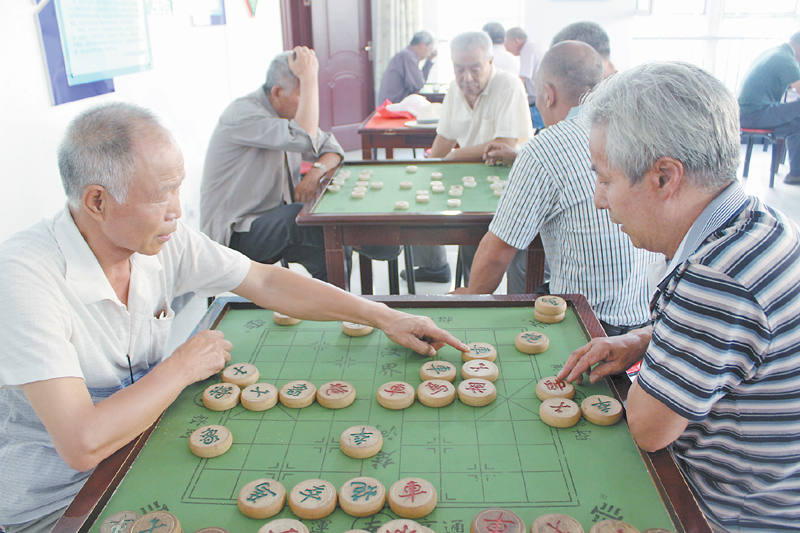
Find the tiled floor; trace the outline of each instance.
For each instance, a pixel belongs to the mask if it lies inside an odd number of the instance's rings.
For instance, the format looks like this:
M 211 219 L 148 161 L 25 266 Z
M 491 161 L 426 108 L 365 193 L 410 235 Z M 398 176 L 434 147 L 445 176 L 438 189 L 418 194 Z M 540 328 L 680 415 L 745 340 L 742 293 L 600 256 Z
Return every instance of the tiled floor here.
M 788 171 L 788 165 L 783 165 L 776 176 L 774 189 L 768 188 L 770 159 L 770 151 L 763 152 L 758 145 L 754 150 L 750 164 L 749 178 L 743 181 L 746 192 L 759 197 L 769 205 L 781 211 L 800 225 L 800 185 L 787 185 L 783 183 L 783 177 Z M 187 338 L 205 311 L 206 299 L 194 298 L 177 314 L 174 322 L 171 349 L 176 347 Z M 373 281 L 375 294 L 389 294 L 387 262 L 373 262 Z M 417 294 L 442 294 L 453 290 L 453 284 L 427 283 L 417 282 Z M 360 293 L 360 281 L 357 259 L 351 277 L 351 290 L 356 293 Z M 457 246 L 447 246 L 447 254 L 451 268 L 455 271 Z M 395 150 L 395 159 L 413 159 L 412 150 Z M 361 158 L 361 151 L 347 152 L 347 160 L 357 160 Z M 407 294 L 407 287 L 401 279 L 401 294 Z M 497 294 L 505 294 L 505 282 L 498 289 Z M 305 273 L 304 269 L 298 265 L 292 265 L 292 268 Z M 744 147 L 742 147 L 742 163 L 744 159 Z M 417 155 L 421 157 L 421 150 L 417 150 Z M 741 167 L 737 175 L 742 176 Z M 401 255 L 400 260 L 401 269 L 403 263 Z M 379 158 L 383 158 L 383 154 L 379 153 Z

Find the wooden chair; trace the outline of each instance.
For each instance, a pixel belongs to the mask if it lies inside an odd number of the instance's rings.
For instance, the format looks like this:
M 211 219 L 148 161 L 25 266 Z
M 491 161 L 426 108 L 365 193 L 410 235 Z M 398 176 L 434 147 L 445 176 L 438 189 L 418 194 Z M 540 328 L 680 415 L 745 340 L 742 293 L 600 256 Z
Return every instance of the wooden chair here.
M 747 178 L 749 173 L 749 166 L 753 148 L 756 140 L 760 140 L 764 146 L 764 152 L 770 144 L 773 147 L 772 152 L 769 183 L 769 187 L 772 188 L 774 184 L 774 177 L 777 172 L 780 165 L 785 159 L 786 151 L 786 137 L 775 134 L 774 130 L 766 129 L 740 128 L 742 142 L 747 144 L 746 152 L 743 171 L 743 178 Z

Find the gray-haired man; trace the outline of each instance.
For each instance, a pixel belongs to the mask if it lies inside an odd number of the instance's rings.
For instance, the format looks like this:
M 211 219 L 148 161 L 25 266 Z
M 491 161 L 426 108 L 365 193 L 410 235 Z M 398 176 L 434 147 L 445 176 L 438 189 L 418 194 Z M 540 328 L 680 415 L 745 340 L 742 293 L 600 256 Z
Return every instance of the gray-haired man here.
M 302 46 L 276 56 L 269 67 L 265 84 L 254 92 L 231 103 L 222 114 L 210 140 L 206 156 L 201 187 L 201 229 L 215 241 L 237 250 L 259 263 L 271 262 L 281 258 L 302 264 L 315 279 L 327 280 L 327 273 L 323 233 L 320 227 L 297 226 L 295 219 L 303 204 L 318 186 L 320 178 L 342 160 L 344 152 L 333 136 L 319 129 L 318 62 L 313 50 Z M 315 161 L 314 165 L 302 178 L 299 171 L 303 156 Z
M 607 78 L 587 96 L 583 112 L 590 126 L 589 148 L 597 179 L 594 203 L 616 222 L 636 246 L 662 254 L 666 258 L 652 274 L 658 286 L 651 301 L 652 325 L 619 337 L 596 339 L 571 355 L 558 377 L 572 381 L 590 369 L 592 381 L 642 360 L 641 372 L 628 393 L 626 412 L 631 434 L 639 446 L 651 452 L 668 446 L 716 532 L 795 532 L 800 521 L 800 457 L 797 446 L 800 424 L 800 235 L 794 222 L 743 192 L 736 179 L 740 155 L 739 110 L 735 98 L 718 79 L 696 66 L 685 63 L 652 62 Z
M 392 57 L 383 75 L 378 96 L 378 104 L 382 104 L 387 99 L 393 103 L 398 103 L 408 96 L 417 92 L 423 87 L 433 65 L 433 60 L 437 56 L 434 37 L 428 31 L 420 31 L 415 33 L 409 45 Z M 424 66 L 420 69 L 419 62 L 425 60 Z
M 457 35 L 451 42 L 451 55 L 455 77 L 444 99 L 442 111 L 430 156 L 434 158 L 463 159 L 478 159 L 482 157 L 486 146 L 493 140 L 513 147 L 521 140 L 528 140 L 533 134 L 525 90 L 519 78 L 507 72 L 497 70 L 492 63 L 493 55 L 493 44 L 486 32 L 467 32 Z M 443 247 L 416 247 L 415 252 L 415 261 L 420 267 L 414 272 L 417 280 L 449 282 L 450 274 Z

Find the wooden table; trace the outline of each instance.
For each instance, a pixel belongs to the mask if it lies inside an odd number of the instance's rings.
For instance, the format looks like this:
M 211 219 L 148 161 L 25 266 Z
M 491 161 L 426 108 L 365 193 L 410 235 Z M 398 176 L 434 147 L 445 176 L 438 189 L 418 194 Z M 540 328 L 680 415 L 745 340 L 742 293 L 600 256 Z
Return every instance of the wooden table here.
M 443 84 L 428 82 L 427 81 L 419 92 L 419 94 L 426 98 L 429 102 L 436 103 L 442 103 L 449 88 L 450 84 Z
M 386 152 L 386 159 L 393 159 L 393 148 L 427 149 L 432 147 L 436 134 L 436 128 L 413 128 L 404 125 L 410 119 L 387 119 L 377 116 L 373 111 L 363 122 L 357 131 L 361 135 L 362 143 L 362 156 L 364 160 L 376 159 L 373 153 L 373 149 L 384 148 Z
M 328 183 L 327 179 L 321 183 L 314 197 L 306 203 L 296 218 L 298 225 L 321 225 L 324 231 L 328 278 L 330 283 L 347 290 L 349 285 L 345 270 L 343 246 L 376 245 L 478 245 L 486 232 L 494 215 L 498 199 L 488 188 L 487 176 L 494 173 L 507 177 L 509 167 L 487 167 L 482 161 L 400 160 L 394 161 L 345 162 L 341 168 L 351 170 L 351 176 L 343 190 L 325 201 L 335 202 L 330 211 L 320 207 Z M 444 204 L 447 194 L 433 195 L 425 211 L 419 211 L 414 203 L 414 191 L 429 187 L 431 171 L 442 171 L 445 187 L 460 180 L 465 173 L 475 176 L 480 187 L 464 190 L 463 211 L 450 210 Z M 528 248 L 526 292 L 531 294 L 544 280 L 545 255 L 541 241 L 538 235 Z M 369 191 L 363 200 L 350 200 L 350 192 L 358 174 L 367 167 L 374 170 L 373 181 L 384 181 L 384 188 L 379 191 Z M 410 194 L 411 209 L 407 211 L 394 210 L 394 201 L 400 198 L 397 184 L 402 180 L 414 180 L 415 186 L 405 192 Z M 469 196 L 477 193 L 476 202 L 480 206 L 478 211 L 469 211 Z M 404 173 L 407 164 L 416 165 L 419 170 L 413 175 Z M 406 254 L 406 272 L 413 268 L 413 258 Z M 409 294 L 415 294 L 414 283 L 409 282 Z
M 254 531 L 264 523 L 244 518 L 235 507 L 236 489 L 252 477 L 272 477 L 289 485 L 308 476 L 345 480 L 360 474 L 384 477 L 384 483 L 412 472 L 426 472 L 429 478 L 439 463 L 440 505 L 425 521 L 438 532 L 467 521 L 490 500 L 493 492 L 468 490 L 459 479 L 475 479 L 470 485 L 491 484 L 497 479 L 508 485 L 502 506 L 518 512 L 528 524 L 538 515 L 557 511 L 578 515 L 587 531 L 593 516 L 617 513 L 637 527 L 671 527 L 677 533 L 707 533 L 711 531 L 668 451 L 645 453 L 633 445 L 624 422 L 608 428 L 595 427 L 583 421 L 573 428 L 545 429 L 534 415 L 539 402 L 532 394 L 519 395 L 564 360 L 569 351 L 592 337 L 606 336 L 584 297 L 566 294 L 570 317 L 560 324 L 546 325 L 552 348 L 534 359 L 516 351 L 512 342 L 518 328 L 528 329 L 534 300 L 529 296 L 382 297 L 374 299 L 428 316 L 464 339 L 495 337 L 501 371 L 495 408 L 514 408 L 509 420 L 490 408 L 469 408 L 457 402 L 440 410 L 450 414 L 437 422 L 436 412 L 415 403 L 399 420 L 395 413 L 373 407 L 371 386 L 388 380 L 380 371 L 388 360 L 405 369 L 405 381 L 417 383 L 421 356 L 393 346 L 380 331 L 347 343 L 338 324 L 305 322 L 290 331 L 272 323 L 271 314 L 241 299 L 216 300 L 196 329 L 221 329 L 234 340 L 234 360 L 251 361 L 279 385 L 304 369 L 312 380 L 314 364 L 298 362 L 292 371 L 276 365 L 280 358 L 275 349 L 283 338 L 307 355 L 309 346 L 318 346 L 311 356 L 329 373 L 343 372 L 369 391 L 351 409 L 335 412 L 311 405 L 304 416 L 279 406 L 262 413 L 252 413 L 237 407 L 226 413 L 209 412 L 197 403 L 197 395 L 214 380 L 189 386 L 154 427 L 100 464 L 54 528 L 53 533 L 97 532 L 101 519 L 123 508 L 146 513 L 150 504 L 169 507 L 184 522 L 188 532 L 208 525 L 226 527 L 231 531 Z M 392 454 L 406 454 L 409 462 L 395 461 L 391 471 L 373 462 L 338 458 L 338 432 L 328 426 L 348 414 L 367 417 L 372 425 L 397 426 L 396 435 L 390 431 L 383 448 Z M 537 453 L 521 462 L 516 453 L 492 453 L 475 465 L 476 476 L 443 456 L 454 446 L 471 449 L 466 430 L 456 436 L 452 430 L 467 427 L 483 432 L 479 448 L 516 447 L 521 454 L 533 445 L 557 448 L 565 480 L 536 468 Z M 189 454 L 186 439 L 177 438 L 200 414 L 211 418 L 203 423 L 222 423 L 237 427 L 238 442 L 225 456 L 207 461 Z M 630 383 L 624 374 L 617 379 L 578 386 L 580 396 L 609 392 L 624 401 Z M 299 442 L 289 441 L 310 458 L 304 463 L 279 454 L 278 443 L 264 442 L 264 436 L 283 433 L 305 435 Z M 418 443 L 420 427 L 450 427 L 448 443 L 430 439 Z M 335 464 L 311 466 L 321 444 L 334 440 L 321 457 L 334 457 Z M 510 499 L 506 494 L 518 495 L 510 481 L 521 476 L 529 480 L 522 498 Z M 283 424 L 284 432 L 248 432 L 246 428 Z M 412 455 L 428 458 L 434 448 L 442 463 L 413 461 Z M 518 428 L 508 439 L 489 438 L 507 427 Z M 439 357 L 460 362 L 459 353 L 446 347 Z M 343 519 L 352 520 L 338 510 L 329 518 L 340 526 Z M 393 519 L 386 509 L 375 520 L 382 522 Z M 559 479 L 543 491 L 535 483 Z M 458 500 L 459 496 L 485 498 L 475 502 Z M 288 507 L 278 516 L 292 517 Z M 316 522 L 312 531 L 326 531 Z M 307 432 L 312 430 L 317 440 L 309 440 Z M 316 370 L 317 380 L 328 380 Z M 230 474 L 240 472 L 232 484 Z M 543 442 L 530 440 L 534 434 Z M 351 423 L 346 417 L 339 425 Z

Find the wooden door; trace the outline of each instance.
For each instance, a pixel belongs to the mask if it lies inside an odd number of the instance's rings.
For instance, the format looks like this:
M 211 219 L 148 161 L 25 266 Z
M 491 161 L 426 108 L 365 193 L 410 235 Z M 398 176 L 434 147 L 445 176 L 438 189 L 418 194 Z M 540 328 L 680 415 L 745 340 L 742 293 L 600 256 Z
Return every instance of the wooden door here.
M 362 146 L 356 129 L 373 109 L 374 94 L 372 61 L 368 49 L 372 44 L 370 0 L 282 0 L 282 14 L 284 33 L 284 44 L 287 49 L 300 45 L 313 47 L 319 60 L 320 108 L 320 126 L 323 130 L 332 132 L 345 150 L 353 150 Z

